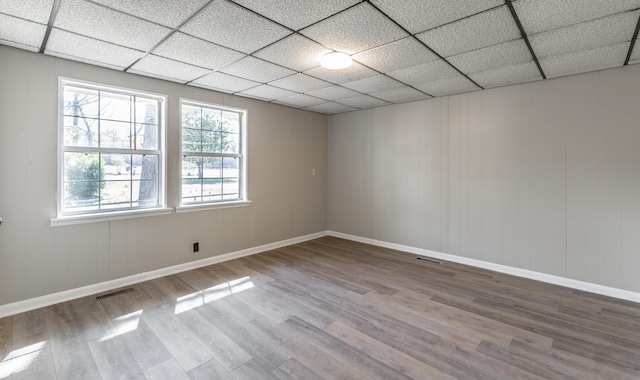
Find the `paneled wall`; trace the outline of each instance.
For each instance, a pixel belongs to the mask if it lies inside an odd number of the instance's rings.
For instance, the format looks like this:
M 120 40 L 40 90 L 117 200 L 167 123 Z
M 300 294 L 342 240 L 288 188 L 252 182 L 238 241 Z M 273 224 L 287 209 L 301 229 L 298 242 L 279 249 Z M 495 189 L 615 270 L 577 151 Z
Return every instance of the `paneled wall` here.
M 0 46 L 0 214 L 5 221 L 0 228 L 0 305 L 226 253 L 326 230 L 327 119 L 324 115 L 105 69 Z M 59 76 L 159 93 L 168 95 L 167 154 L 168 174 L 168 207 L 175 207 L 178 202 L 179 129 L 177 109 L 180 97 L 248 109 L 248 194 L 252 204 L 248 207 L 203 211 L 52 228 L 49 221 L 56 213 L 57 108 Z M 201 251 L 197 254 L 191 253 L 191 243 L 199 240 Z
M 441 252 L 633 291 L 640 292 L 640 65 L 621 68 L 331 116 L 329 120 L 329 230 Z

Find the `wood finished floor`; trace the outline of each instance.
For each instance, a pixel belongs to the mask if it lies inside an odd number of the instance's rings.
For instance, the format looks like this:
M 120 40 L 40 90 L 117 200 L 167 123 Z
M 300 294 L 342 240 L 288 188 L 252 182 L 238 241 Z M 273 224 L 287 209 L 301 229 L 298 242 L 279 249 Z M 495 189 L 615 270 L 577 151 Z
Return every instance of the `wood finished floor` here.
M 9 317 L 0 320 L 0 378 L 25 379 L 315 379 L 640 379 L 640 305 L 610 298 L 446 262 L 437 264 L 416 260 L 418 256 L 328 237 L 135 285 L 136 291 L 98 300 L 92 296 Z

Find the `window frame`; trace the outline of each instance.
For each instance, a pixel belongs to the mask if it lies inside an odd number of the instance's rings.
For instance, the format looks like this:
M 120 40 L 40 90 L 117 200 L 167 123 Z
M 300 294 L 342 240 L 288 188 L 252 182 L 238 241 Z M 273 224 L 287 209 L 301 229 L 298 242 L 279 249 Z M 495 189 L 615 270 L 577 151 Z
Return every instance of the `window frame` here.
M 172 210 L 167 205 L 167 193 L 166 189 L 167 177 L 166 118 L 168 95 L 111 85 L 74 79 L 72 78 L 58 77 L 58 126 L 57 159 L 56 216 L 51 219 L 51 225 L 55 226 L 113 220 L 163 214 L 169 214 Z M 65 175 L 64 158 L 66 152 L 86 152 L 106 154 L 143 155 L 147 153 L 158 155 L 158 204 L 150 207 L 129 207 L 100 210 L 91 210 L 84 212 L 69 212 L 64 209 L 64 199 L 65 193 L 64 189 Z M 148 99 L 154 99 L 158 101 L 158 144 L 156 149 L 138 149 L 134 147 L 124 148 L 92 147 L 73 147 L 65 145 L 64 134 L 64 121 L 65 117 L 64 104 L 64 97 L 65 87 L 76 87 L 91 90 L 109 92 L 117 95 L 138 96 Z
M 185 212 L 224 208 L 249 206 L 251 202 L 247 198 L 248 177 L 247 166 L 247 136 L 248 110 L 240 108 L 223 105 L 180 97 L 179 101 L 178 110 L 179 117 L 178 148 L 179 155 L 178 172 L 179 183 L 178 188 L 178 205 L 176 208 L 176 213 Z M 193 156 L 224 157 L 239 157 L 238 174 L 239 199 L 230 200 L 206 201 L 183 203 L 183 161 L 185 154 Z M 239 154 L 195 152 L 183 152 L 183 106 L 185 105 L 236 113 L 240 114 L 239 137 Z

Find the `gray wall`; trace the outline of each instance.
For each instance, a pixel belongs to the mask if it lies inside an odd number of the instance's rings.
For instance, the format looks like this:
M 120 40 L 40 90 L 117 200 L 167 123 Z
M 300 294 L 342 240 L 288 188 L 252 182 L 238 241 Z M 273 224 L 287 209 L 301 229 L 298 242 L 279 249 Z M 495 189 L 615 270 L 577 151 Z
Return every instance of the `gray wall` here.
M 327 119 L 324 115 L 119 72 L 0 46 L 0 214 L 6 222 L 0 227 L 0 305 L 230 252 L 326 230 Z M 178 202 L 179 129 L 177 112 L 179 97 L 244 108 L 249 110 L 248 141 L 248 195 L 252 203 L 250 207 L 194 212 L 51 228 L 50 219 L 56 215 L 57 106 L 58 76 L 66 77 L 165 94 L 169 95 L 167 132 L 168 150 L 168 206 L 175 207 Z M 191 254 L 191 242 L 200 241 L 200 254 Z M 318 175 L 310 176 L 314 167 Z
M 331 116 L 329 120 L 329 230 L 441 252 L 633 291 L 640 292 L 640 65 L 562 78 Z

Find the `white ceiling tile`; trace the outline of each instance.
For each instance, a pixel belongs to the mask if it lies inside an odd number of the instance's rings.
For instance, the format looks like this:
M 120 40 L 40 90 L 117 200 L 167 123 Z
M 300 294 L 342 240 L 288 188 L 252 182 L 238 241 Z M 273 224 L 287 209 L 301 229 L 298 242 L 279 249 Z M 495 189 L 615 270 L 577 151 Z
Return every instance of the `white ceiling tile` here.
M 515 39 L 521 37 L 520 32 L 507 6 L 503 6 L 427 31 L 416 36 L 443 57 L 447 57 L 469 51 Z
M 519 39 L 465 53 L 447 58 L 448 61 L 466 74 L 484 71 L 496 68 L 515 65 L 525 63 L 533 59 L 523 39 Z
M 357 96 L 362 94 L 355 91 L 338 86 L 335 86 L 327 88 L 308 92 L 307 95 L 313 96 L 319 98 L 333 101 L 337 101 L 341 99 L 353 97 Z
M 387 101 L 393 103 L 399 103 L 413 101 L 423 99 L 431 98 L 431 97 L 413 88 L 404 86 L 405 87 L 379 92 L 375 92 L 370 95 Z
M 258 15 L 226 0 L 216 0 L 208 6 L 184 26 L 181 31 L 204 39 L 217 44 L 247 53 L 251 53 L 272 43 L 290 34 L 289 30 Z
M 334 0 L 312 1 L 288 0 L 272 0 L 268 1 L 260 0 L 234 0 L 235 2 L 244 6 L 273 20 L 294 30 L 298 30 L 311 24 L 326 18 L 351 6 L 358 3 L 360 0 Z
M 317 98 L 310 96 L 302 94 L 298 94 L 293 96 L 285 98 L 279 100 L 279 103 L 292 106 L 301 108 L 314 106 L 321 104 L 326 103 L 326 100 Z
M 459 75 L 457 71 L 444 61 L 440 59 L 439 60 L 391 72 L 388 75 L 406 84 L 422 83 L 442 79 L 450 78 Z
M 386 105 L 390 103 L 367 95 L 360 95 L 355 97 L 342 99 L 341 98 L 340 103 L 353 107 L 360 108 L 365 109 L 363 108 L 368 108 Z
M 481 86 L 485 88 L 495 87 L 504 85 L 524 82 L 543 79 L 535 63 L 532 61 L 527 63 L 519 65 L 503 67 L 477 73 L 470 75 L 471 79 L 472 79 Z
M 2 0 L 0 3 L 0 13 L 18 17 L 27 20 L 36 22 L 42 24 L 47 24 L 51 13 L 54 0 L 31 0 L 27 1 L 23 0 Z
M 530 42 L 536 54 L 539 59 L 549 56 L 553 56 L 592 49 L 594 48 L 612 45 L 630 40 L 638 19 L 639 11 L 624 12 L 590 21 L 529 36 Z
M 351 66 L 345 69 L 337 70 L 327 69 L 321 66 L 305 71 L 305 74 L 327 81 L 333 83 L 339 84 L 364 78 L 376 75 L 376 72 L 356 62 L 354 62 Z
M 196 80 L 190 84 L 197 86 L 202 87 L 229 93 L 235 93 L 260 85 L 260 83 L 218 72 L 214 72 Z
M 129 66 L 144 55 L 144 52 L 127 48 L 86 37 L 54 28 L 51 33 L 47 44 L 45 53 L 52 55 L 98 65 L 105 65 L 111 68 L 116 68 L 123 69 Z
M 601 17 L 628 10 L 636 9 L 640 7 L 640 0 L 564 0 L 560 1 L 556 0 L 520 0 L 513 3 L 516 11 L 526 33 L 530 35 L 579 23 Z
M 383 91 L 401 87 L 405 86 L 403 84 L 387 76 L 383 75 L 377 75 L 370 77 L 342 84 L 343 86 L 363 93 L 367 93 Z
M 352 54 L 361 52 L 408 36 L 403 30 L 367 3 L 364 2 L 356 6 L 302 30 L 301 33 L 331 49 Z
M 498 0 L 449 0 L 445 1 L 439 0 L 373 0 L 371 2 L 413 34 L 428 30 L 483 11 L 497 6 L 504 5 L 504 1 Z
M 7 44 L 17 47 L 33 51 L 38 51 L 42 43 L 46 30 L 46 26 L 41 24 L 2 14 L 0 14 L 0 43 Z
M 433 61 L 439 57 L 426 48 L 413 37 L 408 37 L 355 55 L 352 57 L 357 61 L 382 72 L 388 72 Z
M 304 93 L 315 90 L 330 87 L 333 85 L 328 82 L 318 79 L 309 76 L 301 73 L 299 73 L 294 75 L 279 79 L 275 81 L 268 83 L 271 85 L 300 93 Z
M 188 82 L 207 74 L 210 70 L 205 69 L 153 55 L 150 55 L 145 57 L 132 66 L 131 70 L 128 72 L 149 76 L 151 76 L 183 83 Z
M 80 0 L 62 0 L 54 23 L 55 27 L 104 41 L 140 50 L 148 51 L 169 33 L 170 29 L 91 3 Z
M 418 89 L 433 96 L 442 96 L 478 90 L 480 89 L 469 80 L 463 76 L 457 76 L 457 77 L 440 80 L 419 84 L 415 86 Z
M 260 98 L 272 100 L 277 100 L 295 95 L 297 94 L 291 91 L 267 85 L 261 85 L 244 91 L 239 94 L 243 95 L 247 95 Z
M 176 32 L 168 39 L 161 44 L 158 48 L 154 49 L 153 54 L 215 70 L 219 69 L 244 57 L 244 54 L 218 45 L 213 44 L 197 38 L 189 36 L 180 32 Z
M 318 66 L 323 55 L 331 51 L 325 48 L 321 45 L 303 36 L 297 34 L 293 34 L 255 53 L 254 56 L 278 64 L 296 71 L 304 71 Z
M 322 113 L 331 114 L 353 111 L 358 109 L 351 107 L 345 105 L 332 102 L 327 102 L 329 103 L 324 103 L 305 108 L 304 109 Z
M 133 1 L 129 0 L 91 0 L 93 1 L 123 12 L 151 21 L 173 28 L 175 28 L 207 3 L 209 0 L 182 0 L 178 1 L 156 0 Z
M 622 43 L 616 45 L 593 49 L 585 51 L 549 57 L 540 60 L 540 63 L 547 77 L 551 78 L 561 76 L 604 69 L 623 65 L 630 43 Z
M 248 56 L 220 70 L 222 72 L 262 83 L 266 83 L 294 74 L 294 71 L 284 68 L 262 60 Z

